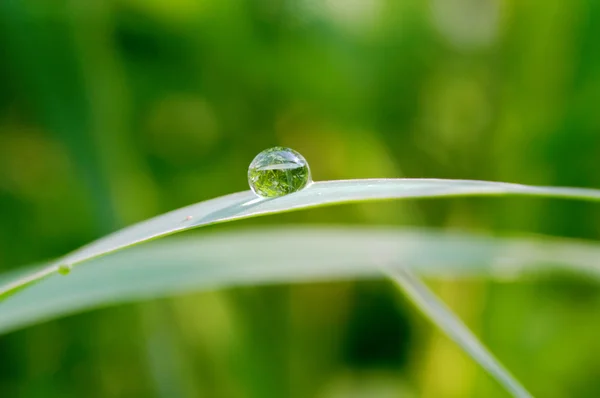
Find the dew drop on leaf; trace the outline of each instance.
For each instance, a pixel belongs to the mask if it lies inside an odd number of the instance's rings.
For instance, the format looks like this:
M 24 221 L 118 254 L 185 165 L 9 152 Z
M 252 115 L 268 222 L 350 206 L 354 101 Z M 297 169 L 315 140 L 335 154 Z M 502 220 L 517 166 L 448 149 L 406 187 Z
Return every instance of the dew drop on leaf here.
M 58 266 L 58 272 L 62 275 L 68 275 L 71 271 L 71 265 L 67 264 L 62 264 Z
M 275 147 L 265 150 L 259 153 L 250 164 L 248 172 L 248 179 L 250 187 L 254 193 L 263 198 L 272 198 L 286 195 L 300 190 L 307 186 L 312 181 L 309 167 L 307 162 L 301 154 L 289 148 L 281 147 Z

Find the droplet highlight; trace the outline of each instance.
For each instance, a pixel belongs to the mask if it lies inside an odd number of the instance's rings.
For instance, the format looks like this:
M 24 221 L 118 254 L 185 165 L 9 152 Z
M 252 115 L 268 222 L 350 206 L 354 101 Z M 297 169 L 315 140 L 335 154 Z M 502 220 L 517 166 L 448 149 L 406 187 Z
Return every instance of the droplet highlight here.
M 284 147 L 275 147 L 263 151 L 258 154 L 251 163 L 248 170 L 248 179 L 250 187 L 254 193 L 263 198 L 271 198 L 283 196 L 300 190 L 304 188 L 312 181 L 309 167 L 305 158 L 299 153 L 292 149 Z

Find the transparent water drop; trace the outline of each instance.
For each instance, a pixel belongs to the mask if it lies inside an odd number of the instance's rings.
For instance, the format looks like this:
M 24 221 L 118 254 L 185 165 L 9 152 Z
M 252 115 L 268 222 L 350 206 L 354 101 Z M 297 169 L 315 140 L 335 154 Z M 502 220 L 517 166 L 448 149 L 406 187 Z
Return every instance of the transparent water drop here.
M 250 187 L 254 193 L 263 198 L 270 198 L 282 196 L 301 190 L 308 185 L 312 181 L 309 167 L 307 162 L 301 154 L 289 148 L 281 147 L 275 147 L 265 150 L 259 153 L 250 164 L 248 172 L 248 179 Z
M 62 275 L 67 275 L 71 272 L 72 266 L 68 264 L 62 264 L 58 266 L 58 272 Z

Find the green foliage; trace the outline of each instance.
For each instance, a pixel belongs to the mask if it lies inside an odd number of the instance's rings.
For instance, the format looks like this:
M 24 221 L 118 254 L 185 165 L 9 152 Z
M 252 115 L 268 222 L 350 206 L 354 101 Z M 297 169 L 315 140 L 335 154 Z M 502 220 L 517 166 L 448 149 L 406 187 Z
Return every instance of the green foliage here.
M 10 281 L 22 280 L 21 264 L 43 264 L 112 232 L 176 208 L 247 189 L 247 166 L 260 150 L 278 145 L 294 148 L 307 157 L 316 181 L 381 177 L 412 177 L 506 181 L 548 186 L 600 187 L 598 167 L 600 113 L 596 111 L 600 64 L 600 6 L 592 0 L 570 2 L 486 0 L 476 6 L 467 1 L 341 1 L 112 0 L 97 2 L 0 1 L 0 268 Z M 256 281 L 216 292 L 189 293 L 56 319 L 0 336 L 0 395 L 8 397 L 123 396 L 246 398 L 334 398 L 351 396 L 504 397 L 506 393 L 450 341 L 429 327 L 381 280 L 254 287 Z M 561 272 L 541 276 L 553 263 L 555 240 L 538 248 L 547 254 L 525 279 L 491 277 L 459 280 L 438 270 L 427 284 L 537 397 L 598 397 L 600 292 L 595 281 L 598 254 L 579 243 L 556 255 L 563 267 L 575 262 L 583 277 Z M 361 203 L 246 219 L 210 228 L 235 235 L 237 228 L 302 223 L 316 229 L 324 224 L 414 226 L 487 233 L 490 247 L 503 236 L 524 233 L 596 240 L 600 237 L 600 208 L 594 203 L 527 197 L 486 198 L 459 198 Z M 46 279 L 2 302 L 0 307 L 31 296 L 48 283 L 69 283 L 98 261 L 132 254 L 146 244 L 75 266 L 68 276 L 43 268 L 29 282 Z M 512 260 L 530 249 L 517 244 L 488 254 L 485 270 L 512 269 Z M 463 261 L 458 247 L 440 237 L 421 252 Z M 463 249 L 476 260 L 482 243 Z M 134 287 L 140 274 L 120 282 Z
M 599 190 L 553 187 L 531 187 L 522 185 L 477 181 L 387 179 L 383 180 L 353 180 L 315 183 L 302 191 L 282 196 L 275 201 L 248 197 L 250 192 L 241 192 L 183 208 L 127 228 L 91 244 L 59 260 L 59 264 L 50 266 L 41 272 L 37 271 L 5 286 L 0 288 L 0 300 L 7 298 L 56 272 L 63 275 L 69 274 L 72 266 L 129 246 L 194 227 L 260 215 L 338 203 L 382 199 L 463 195 L 519 194 L 526 195 L 565 197 L 593 200 L 599 200 L 600 194 Z M 423 285 L 409 273 L 401 270 L 391 274 L 426 314 L 514 395 L 520 397 L 529 397 L 528 393 L 493 357 L 470 333 L 453 314 L 435 301 L 435 296 L 429 293 Z M 280 148 L 276 148 L 276 159 L 270 158 L 272 150 L 259 154 L 258 161 L 269 164 L 279 161 Z M 37 298 L 34 292 L 34 299 L 29 301 L 30 308 L 45 302 L 41 317 L 48 316 L 48 298 Z M 145 277 L 123 276 L 121 272 L 110 274 L 120 280 L 144 282 Z M 347 263 L 355 261 L 349 252 L 343 250 L 334 255 Z M 390 258 L 384 254 L 387 250 L 372 253 L 377 262 L 389 262 Z M 247 262 L 247 252 L 237 250 L 237 261 Z M 285 255 L 274 256 L 276 263 L 283 259 L 281 266 L 290 267 Z M 274 181 L 264 181 L 268 176 L 260 176 L 254 183 L 265 185 Z M 165 278 L 154 288 L 161 292 L 169 280 Z M 75 286 L 79 290 L 84 283 L 72 279 L 67 286 Z M 166 272 L 172 273 L 168 266 L 172 259 L 168 258 L 161 263 Z M 17 300 L 15 313 L 31 313 L 32 309 L 23 312 Z M 112 301 L 117 300 L 115 293 L 111 292 L 105 299 Z M 63 304 L 58 306 L 57 313 L 71 308 Z M 129 294 L 128 290 L 138 291 L 127 282 L 125 296 Z M 273 243 L 269 242 L 256 245 L 260 250 Z M 295 242 L 295 248 L 287 248 L 290 253 L 296 252 L 299 245 Z M 253 167 L 262 168 L 254 161 L 250 168 L 250 174 Z M 60 296 L 66 293 L 61 290 L 52 295 Z M 110 280 L 104 283 L 113 285 L 116 281 Z M 175 287 L 185 289 L 188 283 Z M 272 250 L 266 250 L 268 256 L 273 255 Z M 92 280 L 98 284 L 97 274 Z M 132 263 L 137 263 L 141 260 L 128 260 Z M 144 267 L 142 272 L 146 273 L 150 270 Z M 359 246 L 365 245 L 365 241 L 360 241 Z M 225 280 L 225 286 L 233 281 Z M 290 283 L 294 278 L 284 280 Z M 269 281 L 269 273 L 264 277 Z M 261 278 L 256 282 L 265 282 Z M 3 306 L 4 311 L 11 310 Z
M 598 245 L 546 237 L 512 239 L 428 230 L 405 230 L 393 228 L 334 227 L 274 228 L 256 228 L 205 235 L 176 237 L 158 240 L 123 251 L 93 258 L 73 270 L 68 276 L 45 274 L 43 280 L 1 304 L 0 333 L 10 331 L 48 318 L 106 305 L 167 296 L 197 290 L 277 283 L 297 283 L 380 278 L 391 268 L 404 267 L 421 276 L 442 279 L 455 278 L 505 281 L 532 280 L 562 272 L 563 277 L 578 274 L 600 281 L 600 271 L 594 261 L 600 254 Z M 23 280 L 23 274 L 36 275 L 40 267 L 24 269 L 17 275 L 2 275 L 0 283 L 8 284 Z M 264 247 L 269 247 L 269 255 L 265 256 Z M 503 262 L 499 264 L 497 259 L 503 256 Z
M 202 226 L 263 215 L 342 203 L 401 198 L 425 198 L 455 196 L 524 195 L 579 199 L 596 201 L 600 199 L 600 190 L 556 187 L 536 187 L 514 184 L 480 181 L 452 180 L 400 179 L 345 180 L 320 182 L 312 184 L 304 190 L 280 197 L 276 200 L 255 197 L 251 191 L 240 192 L 188 206 L 150 219 L 116 232 L 89 244 L 59 259 L 57 265 L 50 266 L 43 271 L 28 275 L 17 281 L 0 288 L 0 300 L 54 272 L 68 273 L 71 266 L 139 243 L 185 230 Z

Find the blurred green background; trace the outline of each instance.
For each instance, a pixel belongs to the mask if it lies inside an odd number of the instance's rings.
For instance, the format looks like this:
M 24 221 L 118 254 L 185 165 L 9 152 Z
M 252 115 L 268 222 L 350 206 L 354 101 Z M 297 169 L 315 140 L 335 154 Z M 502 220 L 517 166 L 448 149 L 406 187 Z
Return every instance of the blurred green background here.
M 599 187 L 600 127 L 600 2 L 593 0 L 171 0 L 68 1 L 64 0 L 1 0 L 0 5 L 0 270 L 54 258 L 119 228 L 178 207 L 247 188 L 246 167 L 259 151 L 278 144 L 293 147 L 306 157 L 316 180 L 376 177 L 418 177 L 480 179 L 547 185 Z M 420 317 L 390 283 L 383 281 L 241 288 L 107 308 L 46 323 L 0 337 L 0 397 L 318 397 L 503 397 L 506 393 L 451 342 Z M 431 281 L 431 285 L 534 395 L 542 397 L 598 397 L 600 393 L 600 297 L 598 285 L 566 274 L 519 282 Z M 261 224 L 377 224 L 449 228 L 492 234 L 547 234 L 594 240 L 600 238 L 600 209 L 594 204 L 530 198 L 463 198 L 340 206 L 273 216 L 207 228 L 197 234 Z

